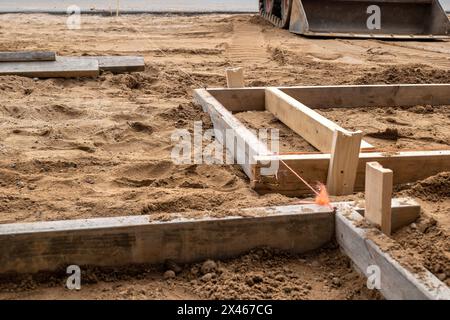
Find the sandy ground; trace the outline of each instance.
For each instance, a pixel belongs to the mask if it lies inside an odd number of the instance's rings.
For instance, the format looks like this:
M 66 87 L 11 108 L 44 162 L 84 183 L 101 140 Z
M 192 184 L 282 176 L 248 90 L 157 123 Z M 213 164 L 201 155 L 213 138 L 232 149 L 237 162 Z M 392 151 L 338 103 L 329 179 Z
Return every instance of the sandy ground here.
M 96 79 L 39 80 L 10 76 L 0 78 L 0 223 L 196 211 L 287 204 L 297 200 L 276 194 L 260 196 L 250 189 L 248 180 L 238 166 L 174 165 L 169 157 L 173 146 L 171 135 L 175 129 L 193 129 L 193 121 L 204 121 L 204 129 L 211 126 L 209 119 L 192 101 L 191 90 L 195 88 L 225 86 L 224 69 L 231 66 L 244 66 L 248 86 L 285 85 L 396 83 L 450 83 L 450 42 L 408 42 L 337 39 L 307 39 L 276 29 L 252 15 L 159 16 L 83 17 L 81 30 L 67 30 L 64 17 L 43 15 L 0 15 L 0 50 L 55 50 L 61 55 L 114 55 L 139 54 L 145 56 L 146 71 L 141 73 L 116 75 L 105 73 Z M 412 148 L 426 145 L 449 148 L 449 106 L 419 106 L 413 110 L 375 108 L 369 111 L 328 110 L 325 114 L 349 129 L 362 129 L 373 136 L 366 139 L 391 148 Z M 424 230 L 420 224 L 398 236 L 398 241 L 426 262 L 429 249 L 418 250 L 409 240 L 431 244 L 439 232 L 440 250 L 436 249 L 440 267 L 433 271 L 445 281 L 450 277 L 449 262 L 449 225 L 450 203 L 448 173 L 424 185 L 431 195 L 425 197 L 422 183 L 402 187 L 397 192 L 417 197 L 423 205 L 425 222 L 432 219 L 437 222 Z M 155 297 L 144 294 L 141 298 L 212 297 L 195 291 L 196 286 L 187 281 L 171 280 L 175 285 L 147 278 L 135 285 L 144 288 L 160 288 L 164 293 Z M 90 289 L 89 297 L 109 298 L 127 298 L 110 285 L 101 283 Z M 305 142 L 286 131 L 282 145 L 286 148 L 311 148 Z M 389 140 L 376 135 L 392 127 L 397 128 L 398 140 Z M 368 298 L 361 291 L 357 296 L 342 290 L 329 298 Z M 62 292 L 41 293 L 33 290 L 26 293 L 27 297 L 56 297 Z M 262 120 L 273 126 L 284 126 L 264 114 Z M 266 265 L 254 267 L 254 272 L 264 272 Z M 124 280 L 125 292 L 135 287 Z M 438 198 L 434 199 L 436 187 L 443 190 Z M 278 264 L 277 258 L 263 262 Z M 26 297 L 8 294 L 1 297 Z M 244 256 L 235 263 L 246 261 Z M 251 289 L 247 294 L 257 296 Z M 190 283 L 185 291 L 183 283 Z M 374 115 L 376 120 L 368 126 Z M 343 273 L 351 271 L 337 268 Z M 308 298 L 320 297 L 312 294 Z
M 363 108 L 342 108 L 316 109 L 318 113 L 338 124 L 343 128 L 353 131 L 362 130 L 364 135 L 364 140 L 372 144 L 377 150 L 386 151 L 415 150 L 450 150 L 450 106 L 429 106 L 416 106 L 405 108 L 387 108 L 383 107 Z M 285 125 L 279 121 L 268 111 L 249 111 L 235 114 L 237 118 L 248 127 L 254 129 L 270 128 L 279 130 L 280 140 L 280 152 L 318 152 L 315 148 Z
M 136 266 L 112 269 L 90 268 L 82 273 L 82 291 L 70 291 L 64 288 L 66 276 L 64 272 L 5 278 L 0 278 L 0 299 L 294 299 L 298 300 L 313 299 L 339 300 L 350 299 L 382 299 L 378 292 L 367 289 L 365 280 L 352 269 L 350 261 L 333 246 L 308 255 L 291 256 L 265 249 L 259 249 L 237 259 L 221 262 L 207 261 L 193 265 L 170 267 L 177 270 L 176 278 L 164 279 L 164 269 L 159 270 L 149 266 Z

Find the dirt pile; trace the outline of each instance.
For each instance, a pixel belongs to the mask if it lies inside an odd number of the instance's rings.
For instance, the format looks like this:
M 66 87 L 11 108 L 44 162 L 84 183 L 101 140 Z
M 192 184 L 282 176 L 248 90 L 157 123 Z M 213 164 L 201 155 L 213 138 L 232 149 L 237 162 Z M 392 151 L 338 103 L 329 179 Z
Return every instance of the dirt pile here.
M 416 197 L 424 200 L 435 201 L 441 201 L 445 198 L 450 198 L 450 172 L 443 172 L 439 174 L 413 184 L 407 192 L 408 195 Z
M 380 139 L 391 140 L 397 141 L 401 136 L 398 129 L 396 128 L 385 128 L 387 129 L 381 131 L 375 132 L 371 132 L 367 133 L 367 137 L 368 136 Z
M 324 299 L 334 299 L 338 293 L 342 300 L 342 295 L 347 299 L 379 298 L 378 294 L 365 288 L 365 281 L 352 270 L 349 260 L 331 247 L 309 255 L 293 256 L 262 248 L 255 250 L 240 258 L 222 262 L 209 262 L 193 265 L 189 271 L 181 274 L 185 279 L 190 280 L 194 292 L 202 298 L 215 299 L 316 299 L 319 291 L 326 291 L 330 294 Z M 208 268 L 204 267 L 209 264 Z
M 288 62 L 289 56 L 289 52 L 288 54 L 287 50 L 284 50 L 278 47 L 274 47 L 276 48 L 270 48 L 270 51 L 272 56 L 272 60 L 277 62 L 278 64 L 282 65 L 286 65 Z
M 365 280 L 352 269 L 350 262 L 333 244 L 326 248 L 300 256 L 295 256 L 264 248 L 256 249 L 239 258 L 223 261 L 208 260 L 197 264 L 179 265 L 172 261 L 167 261 L 164 266 L 139 265 L 116 267 L 101 267 L 81 266 L 82 291 L 70 292 L 64 287 L 67 277 L 66 270 L 61 269 L 55 272 L 42 272 L 35 274 L 16 274 L 0 275 L 0 298 L 8 297 L 25 298 L 55 299 L 59 298 L 134 299 L 172 299 L 181 298 L 196 299 L 200 298 L 215 299 L 374 299 L 382 299 L 378 292 L 367 289 Z
M 418 221 L 407 227 L 402 229 L 393 236 L 396 241 L 400 244 L 402 251 L 402 256 L 413 260 L 420 263 L 431 272 L 440 280 L 450 286 L 450 257 L 448 254 L 450 251 L 450 237 L 447 230 L 434 219 L 427 216 L 422 216 Z
M 260 16 L 258 15 L 253 15 L 249 20 L 250 23 L 262 26 L 265 26 L 274 28 L 273 24 L 268 21 Z
M 356 84 L 413 84 L 417 83 L 421 84 L 432 83 L 450 83 L 450 70 L 445 70 L 433 69 L 428 66 L 417 64 L 419 65 L 390 66 L 381 71 L 369 72 L 356 80 Z
M 157 116 L 168 123 L 172 123 L 177 129 L 184 128 L 188 128 L 192 130 L 193 126 L 193 122 L 198 121 L 202 121 L 202 130 L 212 129 L 213 127 L 210 116 L 204 112 L 201 107 L 192 102 L 184 103 L 178 105 L 178 107 L 171 108 L 162 112 L 158 113 Z
M 337 108 L 316 109 L 317 112 L 348 130 L 362 130 L 364 134 L 364 139 L 376 147 L 384 151 L 399 150 L 446 150 L 450 149 L 450 106 L 446 105 L 439 106 L 427 105 L 418 105 L 414 106 L 392 107 Z

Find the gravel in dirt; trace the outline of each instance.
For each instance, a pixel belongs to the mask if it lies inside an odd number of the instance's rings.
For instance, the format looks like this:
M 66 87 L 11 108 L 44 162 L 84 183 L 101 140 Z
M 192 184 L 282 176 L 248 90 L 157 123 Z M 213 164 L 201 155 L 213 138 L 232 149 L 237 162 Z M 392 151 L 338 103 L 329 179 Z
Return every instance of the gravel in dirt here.
M 178 272 L 171 270 L 163 271 L 166 266 L 160 268 L 152 266 L 127 266 L 119 268 L 104 268 L 82 267 L 82 283 L 80 291 L 71 291 L 64 288 L 66 276 L 65 269 L 55 273 L 42 273 L 30 275 L 4 275 L 0 277 L 0 299 L 245 299 L 296 299 L 300 300 L 317 299 L 336 299 L 340 300 L 351 299 L 381 299 L 380 293 L 367 289 L 365 279 L 353 270 L 349 261 L 333 244 L 326 248 L 306 255 L 295 256 L 263 248 L 254 250 L 239 258 L 223 261 L 208 260 L 201 263 L 181 266 Z

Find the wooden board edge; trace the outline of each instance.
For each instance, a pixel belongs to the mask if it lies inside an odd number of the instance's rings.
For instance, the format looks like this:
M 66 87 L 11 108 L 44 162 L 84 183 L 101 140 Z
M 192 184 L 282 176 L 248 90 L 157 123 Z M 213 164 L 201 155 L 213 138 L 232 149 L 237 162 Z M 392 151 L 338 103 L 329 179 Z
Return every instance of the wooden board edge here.
M 255 163 L 254 157 L 258 155 L 268 154 L 272 154 L 265 144 L 261 141 L 235 117 L 216 99 L 205 89 L 196 89 L 194 92 L 194 101 L 198 104 L 202 106 L 203 111 L 209 114 L 215 130 L 217 139 L 223 144 L 224 144 L 228 151 L 233 153 L 237 162 L 242 168 L 246 174 L 250 179 L 254 179 L 252 167 Z M 227 134 L 226 130 L 230 130 L 236 138 L 236 150 L 230 150 L 228 145 L 225 143 L 223 138 Z
M 274 167 L 276 163 L 282 160 L 289 164 L 295 170 L 301 171 L 311 178 L 307 181 L 313 183 L 317 181 L 324 183 L 327 178 L 328 169 L 331 156 L 330 154 L 305 154 L 295 155 L 264 155 L 255 156 L 256 164 L 253 169 L 256 178 L 251 185 L 254 190 L 261 194 L 274 193 L 274 192 L 289 196 L 301 196 L 312 193 L 309 189 L 305 187 L 294 177 L 286 170 L 279 172 L 278 179 L 272 176 L 264 177 L 257 173 L 269 165 Z M 450 171 L 450 150 L 436 150 L 432 151 L 404 151 L 393 154 L 379 152 L 369 153 L 360 153 L 360 157 L 355 187 L 355 191 L 364 191 L 365 167 L 365 163 L 374 161 L 379 162 L 382 166 L 390 169 L 394 171 L 394 183 L 395 185 L 419 181 L 444 171 Z M 416 163 L 417 169 L 411 168 L 411 163 Z M 409 173 L 414 171 L 414 176 Z M 402 164 L 409 164 L 406 166 Z
M 314 124 L 315 122 L 316 134 L 310 136 L 310 134 L 304 135 L 305 132 L 295 128 L 285 123 L 288 127 L 306 140 L 312 145 L 320 151 L 328 154 L 331 150 L 334 131 L 338 130 L 348 134 L 353 133 L 348 130 L 339 126 L 339 125 L 323 116 L 314 110 L 288 94 L 275 87 L 268 87 L 265 89 L 266 97 L 266 110 L 272 113 L 279 120 L 284 123 L 283 119 L 281 119 L 276 111 L 274 106 L 268 106 L 268 97 L 271 96 L 295 109 L 295 111 L 301 113 L 309 119 L 307 123 Z M 361 150 L 373 150 L 374 146 L 362 139 L 361 144 Z M 325 144 L 319 142 L 325 139 Z
M 26 62 L 47 61 L 56 61 L 56 52 L 50 51 L 16 51 L 14 52 L 0 52 L 0 62 Z
M 77 62 L 78 58 L 62 57 L 57 56 L 56 61 L 46 61 L 24 62 L 9 62 L 4 64 L 13 64 L 15 65 L 20 64 L 24 69 L 8 71 L 0 70 L 0 76 L 9 75 L 13 75 L 36 78 L 66 78 L 89 77 L 97 77 L 99 74 L 99 66 L 97 60 L 80 60 L 82 66 L 76 66 L 76 68 L 65 68 L 66 64 Z M 36 66 L 36 64 L 42 65 L 42 69 L 34 70 L 27 70 L 26 68 L 28 64 L 32 64 Z M 45 69 L 45 64 L 49 64 L 49 68 Z M 0 67 L 4 66 L 3 62 Z
M 425 270 L 419 275 L 410 271 L 389 254 L 385 252 L 367 236 L 368 231 L 357 226 L 364 218 L 351 207 L 341 207 L 336 214 L 336 239 L 345 254 L 347 254 L 359 270 L 367 276 L 367 271 L 369 266 L 377 266 L 381 272 L 381 284 L 380 291 L 386 299 L 429 300 L 450 300 L 450 289 L 442 282 L 427 270 Z
M 219 259 L 236 257 L 258 247 L 268 247 L 294 253 L 301 253 L 317 249 L 331 241 L 334 235 L 334 211 L 313 206 L 287 206 L 285 207 L 251 208 L 240 213 L 244 216 L 217 218 L 206 217 L 199 219 L 188 219 L 178 218 L 172 221 L 151 221 L 149 216 L 90 219 L 71 221 L 63 221 L 0 225 L 0 273 L 10 272 L 29 273 L 47 270 L 55 270 L 63 266 L 74 264 L 78 265 L 113 266 L 144 263 L 151 264 L 162 264 L 168 259 L 181 263 L 192 263 L 208 259 Z

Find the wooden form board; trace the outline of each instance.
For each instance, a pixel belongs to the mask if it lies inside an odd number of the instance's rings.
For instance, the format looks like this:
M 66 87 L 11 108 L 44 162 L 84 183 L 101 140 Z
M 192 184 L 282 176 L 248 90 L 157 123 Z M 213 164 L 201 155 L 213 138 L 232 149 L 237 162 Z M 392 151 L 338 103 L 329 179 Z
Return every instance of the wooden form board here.
M 393 170 L 383 168 L 378 162 L 367 162 L 366 167 L 365 194 L 365 216 L 367 220 L 380 226 L 383 233 L 390 235 L 392 230 L 391 221 L 392 223 L 391 210 L 391 201 L 393 189 Z
M 49 51 L 19 51 L 17 52 L 0 52 L 0 62 L 13 62 L 46 61 L 56 61 L 56 53 Z
M 73 58 L 61 57 L 57 57 L 55 61 L 24 62 L 10 62 L 0 63 L 0 75 L 15 75 L 40 78 L 56 78 L 61 77 L 65 78 L 78 77 L 96 77 L 99 73 L 99 68 L 98 61 L 96 60 Z
M 58 77 L 70 78 L 71 77 L 86 77 L 97 76 L 100 71 L 107 71 L 115 73 L 135 72 L 144 71 L 145 67 L 144 58 L 140 56 L 85 56 L 81 57 L 54 57 L 53 62 L 49 57 L 47 61 L 35 61 L 11 62 L 0 62 L 0 75 L 16 75 L 41 78 Z M 1 61 L 1 52 L 0 59 Z
M 227 89 L 207 89 L 207 92 L 216 99 L 219 103 L 221 105 L 229 111 L 233 113 L 235 112 L 254 111 L 265 111 L 265 88 L 231 88 Z M 197 91 L 203 89 L 198 89 L 193 92 Z M 201 104 L 201 100 L 197 102 Z
M 101 71 L 108 71 L 114 73 L 119 73 L 134 72 L 145 71 L 145 64 L 144 57 L 140 56 L 84 56 L 77 59 L 90 59 L 97 60 Z
M 424 105 L 428 104 L 433 105 L 447 105 L 450 101 L 450 84 L 402 84 L 398 85 L 370 85 L 354 86 L 350 85 L 344 86 L 331 86 L 301 87 L 297 90 L 295 87 L 291 88 L 282 88 L 281 90 L 309 106 L 313 108 L 331 108 L 372 107 L 384 107 L 407 106 Z
M 205 89 L 195 90 L 195 98 L 198 103 L 202 105 L 204 111 L 209 114 L 214 125 L 215 134 L 217 139 L 229 149 L 231 148 L 229 144 L 224 143 L 227 133 L 225 132 L 234 132 L 235 139 L 234 142 L 235 150 L 228 150 L 233 152 L 236 154 L 244 154 L 246 159 L 237 159 L 247 176 L 252 177 L 252 165 L 255 163 L 254 156 L 262 154 L 268 155 L 272 153 L 259 139 L 225 108 Z
M 258 247 L 266 246 L 294 253 L 301 253 L 317 249 L 331 241 L 334 236 L 334 210 L 314 205 L 255 208 L 235 211 L 237 215 L 224 218 L 212 218 L 184 219 L 174 213 L 172 221 L 152 221 L 150 216 L 138 216 L 14 224 L 0 224 L 0 273 L 13 272 L 25 273 L 43 270 L 53 270 L 73 264 L 79 265 L 110 266 L 145 263 L 154 264 L 162 264 L 168 259 L 181 263 L 190 263 L 210 259 L 223 259 L 238 256 Z
M 145 263 L 152 264 L 161 264 L 169 259 L 179 263 L 188 263 L 202 261 L 206 259 L 223 259 L 238 256 L 258 247 L 266 246 L 292 253 L 303 253 L 320 248 L 335 238 L 360 270 L 366 270 L 366 265 L 374 261 L 380 265 L 383 274 L 381 291 L 388 299 L 401 297 L 405 298 L 442 299 L 448 298 L 448 293 L 441 282 L 429 273 L 425 272 L 419 276 L 409 272 L 370 241 L 368 246 L 363 245 L 367 240 L 364 230 L 356 228 L 354 222 L 362 221 L 362 216 L 358 213 L 350 220 L 347 213 L 362 212 L 361 204 L 353 202 L 333 203 L 336 210 L 315 205 L 297 205 L 243 209 L 234 211 L 235 215 L 224 218 L 213 218 L 207 217 L 191 219 L 182 218 L 179 214 L 172 214 L 172 221 L 152 221 L 150 216 L 134 216 L 46 222 L 8 224 L 0 225 L 0 273 L 16 272 L 23 273 L 58 270 L 73 264 L 81 266 L 116 266 Z M 407 199 L 392 199 L 393 215 L 398 217 L 397 221 L 406 221 L 405 217 L 416 215 L 420 208 L 415 202 Z M 430 283 L 434 286 L 431 289 L 427 287 Z
M 332 121 L 324 117 L 315 111 L 296 100 L 277 88 L 267 88 L 265 92 L 265 109 L 273 114 L 277 118 L 302 137 L 322 153 L 331 153 L 334 131 L 339 130 L 350 136 L 351 132 L 341 127 Z M 362 140 L 361 147 L 362 150 L 374 150 L 373 146 Z
M 301 104 L 311 108 L 368 107 L 412 106 L 424 104 L 441 105 L 450 104 L 450 84 L 408 84 L 404 85 L 375 85 L 353 86 L 310 86 L 292 87 L 225 89 L 221 88 L 196 90 L 196 99 L 199 104 L 210 106 L 205 111 L 217 109 L 229 110 L 228 117 L 234 112 L 251 111 L 266 111 L 266 100 L 267 92 L 278 90 L 289 96 L 289 101 L 296 105 Z M 254 157 L 255 163 L 243 167 L 251 181 L 252 186 L 260 193 L 268 193 L 275 192 L 292 196 L 299 196 L 310 193 L 309 189 L 302 185 L 293 174 L 283 166 L 278 166 L 279 170 L 276 176 L 262 175 L 260 171 L 268 166 L 277 167 L 276 163 L 283 160 L 310 183 L 327 181 L 331 154 L 312 154 L 270 155 L 258 155 Z M 413 182 L 450 169 L 450 150 L 402 152 L 397 153 L 367 152 L 362 151 L 356 169 L 355 191 L 364 190 L 364 177 L 365 163 L 369 161 L 377 161 L 395 172 L 394 184 Z M 289 121 L 290 113 L 286 113 L 285 121 Z M 254 140 L 250 136 L 246 136 L 247 141 Z M 233 129 L 232 120 L 228 122 Z M 203 99 L 206 95 L 209 100 Z M 243 124 L 239 122 L 239 128 Z
M 450 300 L 450 288 L 422 266 L 423 270 L 419 274 L 411 272 L 410 269 L 387 252 L 385 252 L 376 244 L 371 235 L 376 233 L 376 229 L 365 229 L 358 227 L 364 218 L 350 206 L 344 205 L 337 210 L 336 217 L 336 239 L 341 248 L 344 252 L 353 262 L 359 271 L 367 276 L 373 274 L 369 272 L 368 266 L 375 266 L 379 268 L 380 274 L 380 291 L 386 299 L 395 300 Z M 386 241 L 390 240 L 384 235 L 379 235 L 376 237 L 383 237 Z
M 338 108 L 369 107 L 391 107 L 400 106 L 431 105 L 448 105 L 450 102 L 450 84 L 398 84 L 394 85 L 369 85 L 319 86 L 310 86 L 276 87 L 279 89 L 310 108 L 315 109 Z M 208 89 L 208 92 L 212 95 L 224 106 L 231 112 L 252 111 L 265 111 L 265 87 L 248 87 L 239 89 L 215 88 Z
M 420 205 L 414 200 L 410 198 L 395 198 L 390 201 L 391 211 L 391 223 L 392 231 L 396 231 L 416 221 L 420 217 L 421 209 Z M 366 212 L 366 205 L 365 201 L 358 201 L 356 202 L 349 202 L 348 204 L 352 205 L 355 211 L 357 211 L 361 216 L 365 216 Z
M 308 181 L 326 181 L 328 173 L 329 163 L 331 158 L 330 154 L 305 154 L 299 155 L 257 156 L 255 158 L 256 164 L 252 166 L 253 170 L 253 176 L 252 187 L 261 194 L 272 193 L 279 193 L 291 196 L 301 196 L 306 194 L 310 194 L 310 190 L 306 187 L 298 183 L 298 179 L 288 170 L 280 165 L 278 173 L 278 179 L 273 176 L 264 176 L 260 174 L 261 168 L 268 166 L 274 166 L 271 162 L 279 162 L 280 159 L 287 163 L 295 171 L 300 174 Z M 365 186 L 365 168 L 367 162 L 378 162 L 384 167 L 393 170 L 394 174 L 394 185 L 415 182 L 445 171 L 450 171 L 450 150 L 442 151 L 407 151 L 394 154 L 386 154 L 378 152 L 364 153 L 360 153 L 355 182 L 355 191 L 363 191 Z

